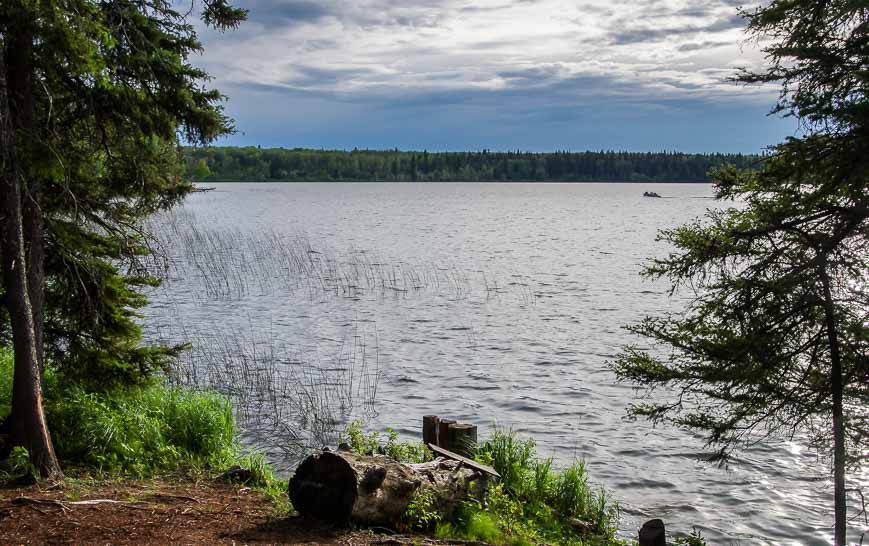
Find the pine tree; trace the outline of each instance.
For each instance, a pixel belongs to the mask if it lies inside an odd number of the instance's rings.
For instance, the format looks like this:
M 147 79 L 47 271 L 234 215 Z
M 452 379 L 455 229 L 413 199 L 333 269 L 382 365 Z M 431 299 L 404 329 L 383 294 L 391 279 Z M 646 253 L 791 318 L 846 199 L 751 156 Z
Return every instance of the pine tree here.
M 806 135 L 774 146 L 758 172 L 723 169 L 717 173 L 717 198 L 736 202 L 734 207 L 707 213 L 706 219 L 659 234 L 677 250 L 647 267 L 645 275 L 670 279 L 674 289 L 689 288 L 694 296 L 684 313 L 646 319 L 630 329 L 656 343 L 658 351 L 628 347 L 613 365 L 618 377 L 651 387 L 668 386 L 674 398 L 632 406 L 631 414 L 700 429 L 723 457 L 735 445 L 760 437 L 804 435 L 814 447 L 833 456 L 835 544 L 846 545 L 846 467 L 863 461 L 869 445 L 869 329 L 869 277 L 869 104 L 865 71 L 869 63 L 869 9 L 864 2 L 777 0 L 748 14 L 750 34 L 771 44 L 764 49 L 770 66 L 764 73 L 743 72 L 737 79 L 746 83 L 778 83 L 783 87 L 775 112 L 799 119 Z
M 58 367 L 64 378 L 99 388 L 136 383 L 167 364 L 176 349 L 142 346 L 134 312 L 145 303 L 137 288 L 155 282 L 142 259 L 150 254 L 149 240 L 140 225 L 143 218 L 180 200 L 192 187 L 182 178 L 177 142 L 206 143 L 232 129 L 220 106 L 221 95 L 203 85 L 208 75 L 188 64 L 189 55 L 202 49 L 188 18 L 165 0 L 129 1 L 70 0 L 61 3 L 12 0 L 0 4 L 0 45 L 2 49 L 0 116 L 3 122 L 2 223 L 3 300 L 8 313 L 0 323 L 0 335 L 11 338 L 16 353 L 12 413 L 7 421 L 12 445 L 26 446 L 39 471 L 48 477 L 59 474 L 41 407 L 41 373 L 46 361 Z M 245 15 L 222 0 L 206 0 L 199 6 L 204 23 L 222 30 L 235 27 Z

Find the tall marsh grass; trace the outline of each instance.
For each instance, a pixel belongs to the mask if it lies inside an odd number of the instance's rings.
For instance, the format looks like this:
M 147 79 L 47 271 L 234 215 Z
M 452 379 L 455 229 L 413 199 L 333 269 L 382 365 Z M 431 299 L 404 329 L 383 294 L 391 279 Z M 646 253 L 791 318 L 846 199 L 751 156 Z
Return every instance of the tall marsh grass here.
M 303 234 L 287 235 L 265 227 L 249 232 L 230 227 L 215 228 L 204 226 L 193 213 L 182 208 L 156 215 L 146 222 L 143 230 L 152 236 L 152 246 L 166 259 L 153 261 L 150 265 L 153 274 L 169 279 L 196 279 L 197 289 L 195 296 L 203 300 L 234 300 L 250 295 L 278 295 L 303 291 L 314 301 L 328 296 L 355 299 L 363 297 L 403 296 L 425 292 L 456 300 L 472 298 L 490 298 L 510 293 L 515 294 L 524 303 L 534 303 L 536 298 L 530 279 L 521 275 L 509 275 L 509 281 L 501 281 L 494 273 L 482 271 L 466 271 L 452 264 L 415 264 L 385 260 L 365 250 L 353 249 L 343 252 L 319 245 Z
M 168 342 L 184 339 L 191 345 L 181 356 L 167 379 L 175 387 L 202 388 L 218 392 L 231 401 L 240 430 L 241 441 L 250 447 L 265 451 L 278 470 L 288 470 L 311 451 L 327 445 L 335 445 L 346 425 L 356 419 L 367 420 L 376 414 L 375 404 L 380 373 L 379 353 L 376 340 L 370 345 L 358 324 L 354 324 L 332 354 L 320 357 L 281 343 L 270 332 L 225 328 L 207 333 L 166 330 L 160 334 Z

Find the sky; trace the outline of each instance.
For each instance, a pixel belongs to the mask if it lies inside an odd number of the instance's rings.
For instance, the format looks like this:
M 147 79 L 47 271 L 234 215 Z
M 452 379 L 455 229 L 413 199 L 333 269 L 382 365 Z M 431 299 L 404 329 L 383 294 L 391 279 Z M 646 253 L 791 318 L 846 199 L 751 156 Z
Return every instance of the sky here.
M 736 0 L 361 0 L 238 0 L 235 4 L 249 10 L 248 20 L 236 31 L 199 30 L 205 52 L 191 60 L 214 76 L 212 84 L 227 95 L 226 112 L 235 119 L 237 133 L 218 142 L 223 145 L 252 145 L 335 149 L 478 150 L 576 151 L 610 149 L 638 151 L 731 152 L 755 153 L 797 132 L 796 122 L 768 116 L 777 96 L 777 88 L 744 87 L 729 81 L 739 67 L 762 68 L 764 54 L 746 36 Z

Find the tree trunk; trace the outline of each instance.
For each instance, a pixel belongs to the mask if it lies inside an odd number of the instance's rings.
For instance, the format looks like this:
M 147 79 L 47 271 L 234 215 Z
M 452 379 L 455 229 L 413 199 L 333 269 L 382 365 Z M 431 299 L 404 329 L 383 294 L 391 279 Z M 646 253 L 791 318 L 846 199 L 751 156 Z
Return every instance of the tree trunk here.
M 21 157 L 21 144 L 34 136 L 33 58 L 33 36 L 24 17 L 12 26 L 21 29 L 6 36 L 5 48 L 0 66 L 0 136 L 2 151 L 2 171 L 0 175 L 0 196 L 2 224 L 2 272 L 7 306 L 12 324 L 14 363 L 12 410 L 9 420 L 10 445 L 26 447 L 32 462 L 43 477 L 57 478 L 62 476 L 53 448 L 43 412 L 40 356 L 42 349 L 36 335 L 35 316 L 42 317 L 42 294 L 36 300 L 40 308 L 35 312 L 30 295 L 28 271 L 28 255 L 42 257 L 41 232 L 36 243 L 40 246 L 36 253 L 28 252 L 28 246 L 32 247 L 32 242 L 25 239 L 24 200 L 27 196 Z
M 22 202 L 23 229 L 25 245 L 25 257 L 27 261 L 28 294 L 30 299 L 33 317 L 34 333 L 38 363 L 41 377 L 44 373 L 44 314 L 45 292 L 45 267 L 44 228 L 41 203 L 41 189 L 32 180 Z
M 289 484 L 289 494 L 294 507 L 301 514 L 341 524 L 351 521 L 365 525 L 393 525 L 401 520 L 411 502 L 421 494 L 430 495 L 434 503 L 434 510 L 448 518 L 460 502 L 473 495 L 481 495 L 485 486 L 487 477 L 455 461 L 444 459 L 418 464 L 402 464 L 384 455 L 366 456 L 344 451 L 324 452 L 307 457 L 297 469 Z
M 821 273 L 824 292 L 824 304 L 826 328 L 830 350 L 831 368 L 831 389 L 833 409 L 833 433 L 834 501 L 835 518 L 834 523 L 835 546 L 847 546 L 847 513 L 845 483 L 845 459 L 846 455 L 843 407 L 843 385 L 841 361 L 834 309 L 829 277 L 825 269 Z

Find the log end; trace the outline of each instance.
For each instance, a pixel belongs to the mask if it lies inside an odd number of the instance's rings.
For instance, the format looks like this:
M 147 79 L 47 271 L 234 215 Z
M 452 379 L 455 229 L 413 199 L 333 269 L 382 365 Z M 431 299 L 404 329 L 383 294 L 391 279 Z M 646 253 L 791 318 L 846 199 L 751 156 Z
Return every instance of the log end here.
M 293 505 L 300 514 L 333 523 L 344 524 L 349 522 L 357 496 L 356 473 L 348 462 L 334 453 L 323 452 L 306 458 L 289 481 L 289 495 Z

